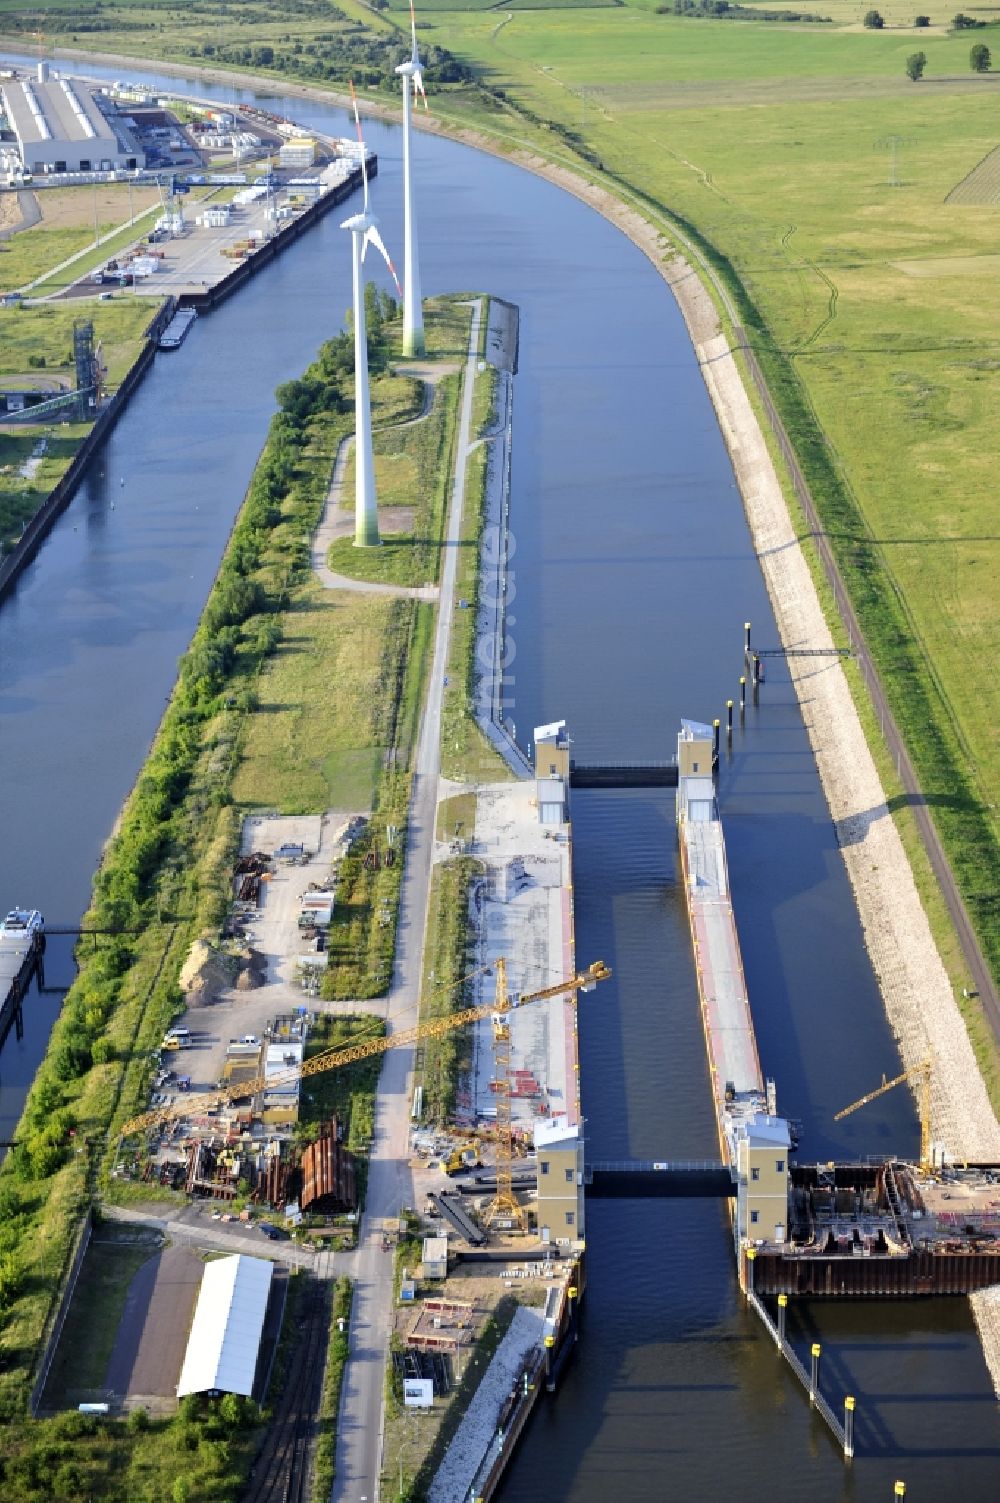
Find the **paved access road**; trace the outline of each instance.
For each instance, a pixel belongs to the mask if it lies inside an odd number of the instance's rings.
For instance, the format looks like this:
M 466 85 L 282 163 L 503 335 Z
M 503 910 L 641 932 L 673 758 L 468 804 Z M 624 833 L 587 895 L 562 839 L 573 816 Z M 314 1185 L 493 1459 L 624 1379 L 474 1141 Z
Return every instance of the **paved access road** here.
M 374 1503 L 379 1495 L 385 1371 L 393 1309 L 393 1257 L 382 1250 L 381 1229 L 384 1217 L 398 1216 L 401 1207 L 412 1204 L 412 1182 L 408 1167 L 409 1080 L 413 1064 L 411 1047 L 387 1052 L 378 1091 L 366 1206 L 353 1271 L 355 1286 L 351 1333 L 352 1349 L 343 1384 L 333 1503 Z M 419 994 L 440 770 L 440 729 L 444 676 L 448 660 L 468 456 L 471 448 L 472 399 L 477 368 L 482 305 L 475 301 L 464 376 L 454 476 L 447 523 L 439 608 L 430 678 L 416 757 L 399 915 L 395 972 L 387 1006 L 387 1031 L 414 1023 Z

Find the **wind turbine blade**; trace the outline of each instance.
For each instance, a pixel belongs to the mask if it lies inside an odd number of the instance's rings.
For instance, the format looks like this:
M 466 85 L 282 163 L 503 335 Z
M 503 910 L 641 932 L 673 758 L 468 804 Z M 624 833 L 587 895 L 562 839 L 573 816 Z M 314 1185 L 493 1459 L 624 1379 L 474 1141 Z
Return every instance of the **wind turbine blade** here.
M 413 79 L 414 97 L 422 98 L 425 110 L 428 110 L 427 98 L 423 82 L 417 43 L 414 2 L 410 0 L 411 32 L 412 44 L 411 61 L 414 71 L 412 75 Z
M 368 206 L 368 185 L 365 146 L 360 121 L 356 96 L 352 78 L 349 82 L 357 135 L 361 154 L 361 166 L 363 181 L 363 203 L 364 211 L 367 212 Z M 364 247 L 362 253 L 362 260 L 364 253 Z
M 366 233 L 362 250 L 362 260 L 364 257 L 364 253 L 369 243 L 374 244 L 383 257 L 392 276 L 398 296 L 402 297 L 402 292 L 396 271 L 387 249 L 376 226 L 372 225 Z

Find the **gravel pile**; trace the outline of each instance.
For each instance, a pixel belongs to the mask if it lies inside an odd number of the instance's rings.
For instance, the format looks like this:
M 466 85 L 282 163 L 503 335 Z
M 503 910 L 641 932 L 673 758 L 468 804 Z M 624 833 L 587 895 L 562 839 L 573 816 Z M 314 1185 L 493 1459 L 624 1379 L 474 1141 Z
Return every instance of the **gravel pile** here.
M 543 1331 L 543 1313 L 541 1309 L 520 1307 L 481 1381 L 429 1490 L 429 1503 L 466 1503 L 477 1471 L 495 1435 L 497 1421 L 527 1354 L 541 1343 Z

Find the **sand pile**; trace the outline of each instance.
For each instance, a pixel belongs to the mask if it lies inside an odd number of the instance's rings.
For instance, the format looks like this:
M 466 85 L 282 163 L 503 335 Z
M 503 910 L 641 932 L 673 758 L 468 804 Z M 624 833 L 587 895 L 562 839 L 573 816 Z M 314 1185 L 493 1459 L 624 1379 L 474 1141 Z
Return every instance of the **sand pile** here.
M 251 949 L 244 954 L 238 957 L 239 969 L 235 984 L 238 990 L 243 991 L 257 988 L 265 984 L 267 977 L 267 960 L 260 952 Z
M 188 1006 L 202 1006 L 216 1001 L 223 992 L 231 987 L 236 979 L 238 962 L 232 957 L 212 947 L 205 940 L 194 941 L 182 967 L 178 980 Z

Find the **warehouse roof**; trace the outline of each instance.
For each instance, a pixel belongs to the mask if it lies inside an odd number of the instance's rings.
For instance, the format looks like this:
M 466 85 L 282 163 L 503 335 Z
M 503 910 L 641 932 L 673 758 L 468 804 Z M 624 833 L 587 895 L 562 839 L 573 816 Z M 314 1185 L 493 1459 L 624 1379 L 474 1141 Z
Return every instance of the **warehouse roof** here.
M 178 1398 L 190 1393 L 221 1391 L 251 1396 L 259 1348 L 264 1325 L 273 1270 L 270 1262 L 244 1255 L 231 1255 L 208 1263 L 204 1273 L 177 1390 Z
M 118 150 L 117 137 L 94 101 L 90 90 L 75 81 L 58 79 L 44 82 L 24 79 L 5 83 L 3 91 L 9 117 L 20 142 L 24 144 L 35 144 L 52 139 L 70 142 L 99 141 L 112 151 Z

